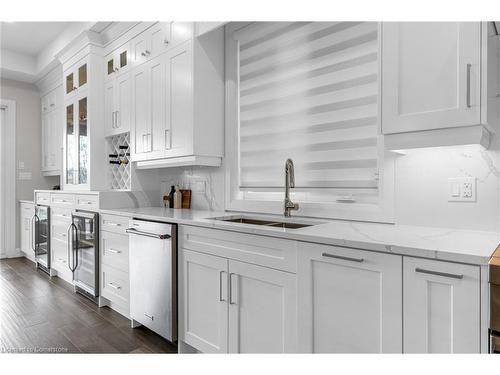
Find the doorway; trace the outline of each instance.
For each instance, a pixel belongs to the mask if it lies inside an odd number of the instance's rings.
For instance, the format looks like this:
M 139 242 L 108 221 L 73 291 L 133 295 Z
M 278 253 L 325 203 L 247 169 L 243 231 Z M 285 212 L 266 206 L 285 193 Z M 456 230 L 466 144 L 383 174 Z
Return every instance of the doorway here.
M 15 141 L 16 106 L 14 101 L 10 100 L 0 99 L 0 258 L 11 257 L 17 255 L 16 242 L 16 175 L 15 162 L 16 158 Z

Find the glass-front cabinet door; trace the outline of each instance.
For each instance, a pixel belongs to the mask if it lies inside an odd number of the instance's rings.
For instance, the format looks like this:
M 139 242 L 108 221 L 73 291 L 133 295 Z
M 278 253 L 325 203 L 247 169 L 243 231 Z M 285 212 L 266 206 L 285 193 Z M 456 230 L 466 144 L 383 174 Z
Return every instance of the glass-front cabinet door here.
M 66 159 L 65 185 L 88 185 L 89 159 L 89 132 L 87 114 L 88 116 L 88 101 L 87 96 L 78 96 L 71 103 L 66 106 Z
M 83 185 L 88 183 L 89 145 L 88 123 L 87 118 L 87 97 L 84 97 L 78 100 L 78 171 L 78 184 Z
M 88 81 L 88 76 L 87 61 L 83 60 L 78 63 L 72 68 L 65 73 L 65 91 L 66 95 L 69 95 L 86 85 Z
M 65 116 L 66 120 L 66 140 L 65 149 L 66 153 L 65 156 L 66 160 L 65 183 L 67 185 L 72 185 L 77 184 L 76 178 L 76 174 L 77 170 L 75 157 L 77 153 L 76 142 L 75 122 L 74 120 L 75 116 L 74 104 L 70 104 L 66 106 L 66 112 Z

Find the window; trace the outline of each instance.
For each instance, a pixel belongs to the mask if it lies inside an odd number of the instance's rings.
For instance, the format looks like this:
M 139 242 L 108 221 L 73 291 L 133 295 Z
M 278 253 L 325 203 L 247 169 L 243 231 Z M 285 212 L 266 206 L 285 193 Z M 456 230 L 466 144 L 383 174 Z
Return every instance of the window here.
M 385 220 L 380 213 L 381 199 L 381 172 L 385 163 L 379 128 L 379 53 L 378 24 L 372 22 L 256 22 L 248 24 L 230 24 L 226 30 L 226 75 L 228 91 L 227 147 L 229 178 L 229 193 L 225 208 L 230 209 L 280 213 L 284 183 L 284 165 L 287 158 L 292 158 L 295 165 L 295 187 L 292 199 L 302 203 L 300 215 Z

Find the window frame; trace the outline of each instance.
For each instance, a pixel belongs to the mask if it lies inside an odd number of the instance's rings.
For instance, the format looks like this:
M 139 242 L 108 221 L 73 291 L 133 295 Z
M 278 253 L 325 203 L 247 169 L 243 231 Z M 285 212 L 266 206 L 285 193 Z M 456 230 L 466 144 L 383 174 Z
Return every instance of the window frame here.
M 239 121 L 238 54 L 238 43 L 232 36 L 234 32 L 252 23 L 250 22 L 234 22 L 225 26 L 225 147 L 225 211 L 232 211 L 271 214 L 283 214 L 283 200 L 275 200 L 245 199 L 243 191 L 248 189 L 241 190 L 239 184 Z M 302 194 L 300 190 L 291 189 L 291 198 L 300 205 L 299 211 L 294 212 L 295 216 L 382 222 L 394 223 L 395 154 L 385 150 L 383 136 L 381 130 L 381 93 L 382 87 L 381 80 L 382 66 L 381 55 L 382 51 L 381 22 L 377 24 L 378 38 L 378 114 L 377 118 L 379 181 L 377 203 L 361 203 L 321 202 L 295 200 L 294 196 Z M 336 196 L 343 195 L 353 189 L 346 189 L 332 188 L 331 190 L 337 192 Z M 358 189 L 355 191 L 364 192 L 372 191 L 371 189 Z M 314 189 L 309 189 L 308 193 L 314 195 Z M 273 195 L 280 190 L 272 190 Z M 326 189 L 321 189 L 323 193 Z

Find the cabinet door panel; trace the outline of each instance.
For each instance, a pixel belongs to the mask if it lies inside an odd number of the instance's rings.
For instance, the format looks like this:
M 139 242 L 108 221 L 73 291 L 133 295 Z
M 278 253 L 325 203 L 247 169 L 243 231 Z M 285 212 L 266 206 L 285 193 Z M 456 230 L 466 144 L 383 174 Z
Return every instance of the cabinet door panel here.
M 145 64 L 133 71 L 132 80 L 132 129 L 133 133 L 131 138 L 134 143 L 132 156 L 136 160 L 144 157 L 147 150 L 147 135 L 150 124 L 150 98 L 148 86 L 149 84 L 149 64 Z
M 234 353 L 289 353 L 297 351 L 297 318 L 296 295 L 296 275 L 272 269 L 235 261 L 229 261 L 230 284 L 229 315 L 229 352 Z
M 150 53 L 149 57 L 153 58 L 159 55 L 164 52 L 167 48 L 170 37 L 170 31 L 168 22 L 159 22 L 151 27 L 148 31 L 150 40 Z
M 129 74 L 123 74 L 118 76 L 116 80 L 116 104 L 115 108 L 116 112 L 115 123 L 115 128 L 117 132 L 121 133 L 126 132 L 130 130 L 131 114 L 131 89 L 130 78 Z
M 104 121 L 106 134 L 109 135 L 113 134 L 115 130 L 115 106 L 114 99 L 115 81 L 113 80 L 105 84 L 104 93 Z
M 182 250 L 182 291 L 180 296 L 183 300 L 180 304 L 183 310 L 183 324 L 181 328 L 181 339 L 190 345 L 205 353 L 227 353 L 228 316 L 227 289 L 228 261 L 223 258 L 207 255 L 186 250 Z
M 390 22 L 383 24 L 383 49 L 382 53 L 383 79 L 382 89 L 383 121 L 383 130 L 384 134 L 480 124 L 480 24 L 471 22 Z
M 464 265 L 445 262 L 405 257 L 404 262 L 404 349 L 405 353 L 480 353 L 480 272 L 478 266 Z
M 132 40 L 130 44 L 131 55 L 133 60 L 134 66 L 138 66 L 147 61 L 146 52 L 149 48 L 148 44 L 148 35 L 145 31 Z
M 165 147 L 165 83 L 164 60 L 162 56 L 151 60 L 151 77 L 150 81 L 151 91 L 151 130 L 148 134 L 149 147 L 152 152 L 149 157 L 152 158 L 158 158 L 163 156 L 163 151 Z
M 168 156 L 181 156 L 193 154 L 193 98 L 192 75 L 192 42 L 187 42 L 175 48 L 174 48 L 166 54 L 167 88 L 166 92 L 167 114 L 167 127 L 165 135 L 165 148 L 169 149 Z
M 402 278 L 401 273 L 402 261 L 401 256 L 392 255 L 313 244 L 303 244 L 299 252 L 298 265 L 298 289 L 299 330 L 301 351 L 327 353 L 402 353 Z

